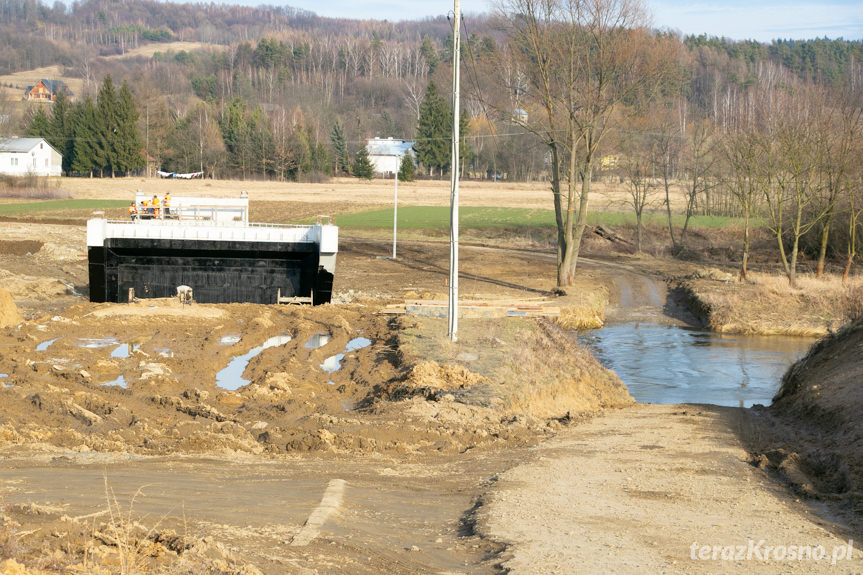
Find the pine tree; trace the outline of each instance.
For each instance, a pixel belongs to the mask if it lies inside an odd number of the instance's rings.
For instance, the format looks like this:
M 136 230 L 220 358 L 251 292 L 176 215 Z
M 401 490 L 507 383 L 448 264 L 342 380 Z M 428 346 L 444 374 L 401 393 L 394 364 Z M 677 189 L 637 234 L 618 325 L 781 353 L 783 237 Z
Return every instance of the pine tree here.
M 117 118 L 117 99 L 110 74 L 105 77 L 97 95 L 97 100 L 96 104 L 98 113 L 95 134 L 94 155 L 93 159 L 96 169 L 109 170 L 113 178 L 117 159 L 116 140 L 118 135 Z
M 466 109 L 461 110 L 459 125 L 459 153 L 460 165 L 462 169 L 473 159 L 474 155 L 473 149 L 467 139 L 469 135 L 470 131 L 469 116 Z
M 41 105 L 39 108 L 31 118 L 29 127 L 26 132 L 26 135 L 33 137 L 48 138 L 50 134 L 50 119 Z
M 440 94 L 434 82 L 430 82 L 426 90 L 420 109 L 420 116 L 417 129 L 417 142 L 414 148 L 416 155 L 417 161 L 429 170 L 431 176 L 436 168 L 441 176 L 450 163 L 451 135 L 451 125 L 449 106 L 444 98 Z
M 68 174 L 71 170 L 74 146 L 74 120 L 75 108 L 66 96 L 65 91 L 61 90 L 57 92 L 53 106 L 50 128 L 50 136 L 48 141 L 62 156 L 62 170 Z
M 401 161 L 398 176 L 399 181 L 407 182 L 413 181 L 414 170 L 415 170 L 413 158 L 410 153 L 406 153 L 401 157 Z
M 353 175 L 358 178 L 369 180 L 372 180 L 374 176 L 374 168 L 370 160 L 367 148 L 363 145 L 358 151 L 355 157 L 355 161 L 353 167 Z
M 439 64 L 439 57 L 428 35 L 423 35 L 420 51 L 425 60 L 428 65 L 430 74 L 434 73 L 435 70 Z
M 143 153 L 143 145 L 137 128 L 138 114 L 129 85 L 124 81 L 119 94 L 116 109 L 116 131 L 113 143 L 115 160 L 114 165 L 115 170 L 127 174 L 131 171 L 143 168 L 146 164 L 146 159 Z
M 252 140 L 248 117 L 247 102 L 238 96 L 231 101 L 220 120 L 222 135 L 228 154 L 228 166 L 239 171 L 244 179 L 251 170 L 253 159 Z
M 99 153 L 97 138 L 97 109 L 91 97 L 87 95 L 85 101 L 77 107 L 73 123 L 74 127 L 74 142 L 71 163 L 71 169 L 78 172 L 88 173 L 92 177 L 94 170 L 101 168 L 96 159 Z
M 340 123 L 336 122 L 333 127 L 330 137 L 333 152 L 334 166 L 336 174 L 347 173 L 350 169 L 350 163 L 345 138 L 344 131 Z

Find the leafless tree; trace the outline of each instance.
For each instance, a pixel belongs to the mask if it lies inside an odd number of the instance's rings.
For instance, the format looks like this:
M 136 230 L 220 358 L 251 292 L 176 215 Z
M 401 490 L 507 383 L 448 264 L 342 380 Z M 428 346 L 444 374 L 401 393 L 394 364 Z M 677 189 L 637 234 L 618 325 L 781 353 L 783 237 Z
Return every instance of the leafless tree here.
M 498 68 L 522 70 L 527 83 L 525 94 L 520 99 L 528 117 L 517 120 L 548 147 L 550 178 L 558 235 L 558 285 L 565 286 L 572 284 L 586 222 L 593 171 L 600 143 L 628 116 L 624 102 L 636 94 L 653 91 L 670 71 L 677 43 L 655 36 L 649 29 L 649 18 L 640 0 L 499 0 L 498 9 L 509 39 L 509 49 L 502 52 L 515 57 L 517 64 Z M 512 91 L 522 86 L 506 86 Z
M 767 136 L 774 149 L 768 156 L 773 174 L 770 183 L 766 188 L 766 202 L 769 218 L 768 225 L 776 237 L 781 262 L 791 285 L 796 287 L 797 265 L 801 237 L 822 220 L 825 211 L 814 204 L 823 182 L 819 175 L 819 169 L 823 162 L 824 147 L 821 136 L 823 128 L 819 111 L 822 104 L 812 87 L 788 82 L 777 86 L 770 92 Z M 791 242 L 789 254 L 785 247 L 786 234 Z
M 823 112 L 825 116 L 820 125 L 822 130 L 821 137 L 824 146 L 823 161 L 820 171 L 823 181 L 817 201 L 819 210 L 824 213 L 820 226 L 817 277 L 823 276 L 831 226 L 837 211 L 837 204 L 843 195 L 847 196 L 846 189 L 852 184 L 849 180 L 855 165 L 859 163 L 859 142 L 863 125 L 863 111 L 859 94 L 847 89 L 834 91 L 833 97 L 825 90 L 818 90 L 815 96 L 816 100 L 828 103 Z
M 653 149 L 654 139 L 650 132 L 629 134 L 623 140 L 621 145 L 622 159 L 622 167 L 625 175 L 628 194 L 626 202 L 633 211 L 636 217 L 636 252 L 642 252 L 643 244 L 643 215 L 646 209 L 655 203 L 655 198 L 659 182 L 654 176 L 655 172 L 653 161 L 655 157 Z
M 672 236 L 672 241 L 677 251 L 686 250 L 687 234 L 692 217 L 697 212 L 699 197 L 706 203 L 709 202 L 708 195 L 717 182 L 714 172 L 714 168 L 717 160 L 716 146 L 718 141 L 714 131 L 714 124 L 706 119 L 689 122 L 688 134 L 682 144 L 682 164 L 681 169 L 685 174 L 682 185 L 685 198 L 684 223 L 675 241 L 673 226 L 669 221 L 669 229 Z
M 764 197 L 767 178 L 765 173 L 762 152 L 765 143 L 761 131 L 756 109 L 758 93 L 757 89 L 735 95 L 733 121 L 728 124 L 726 133 L 722 141 L 722 149 L 730 177 L 730 190 L 738 205 L 743 219 L 743 251 L 739 278 L 746 281 L 748 273 L 748 262 L 750 253 L 752 221 L 756 215 L 760 200 Z

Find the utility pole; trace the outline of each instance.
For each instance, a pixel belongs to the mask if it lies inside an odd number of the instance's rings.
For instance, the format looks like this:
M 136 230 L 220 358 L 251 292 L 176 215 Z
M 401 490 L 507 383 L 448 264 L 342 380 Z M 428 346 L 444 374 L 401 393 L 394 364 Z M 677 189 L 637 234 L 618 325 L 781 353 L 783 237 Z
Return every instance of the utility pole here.
M 397 159 L 397 167 L 395 171 L 394 184 L 394 204 L 393 227 L 393 236 L 392 259 L 395 260 L 396 258 L 397 224 L 397 216 L 398 194 L 398 184 L 399 170 L 402 156 L 398 155 L 394 155 Z
M 460 102 L 459 97 L 460 89 L 459 85 L 460 77 L 460 9 L 459 0 L 454 0 L 453 53 L 453 89 L 452 112 L 451 192 L 450 263 L 448 317 L 448 336 L 452 342 L 457 341 L 458 319 L 458 262 L 459 206 L 458 192 L 459 182 L 459 154 Z

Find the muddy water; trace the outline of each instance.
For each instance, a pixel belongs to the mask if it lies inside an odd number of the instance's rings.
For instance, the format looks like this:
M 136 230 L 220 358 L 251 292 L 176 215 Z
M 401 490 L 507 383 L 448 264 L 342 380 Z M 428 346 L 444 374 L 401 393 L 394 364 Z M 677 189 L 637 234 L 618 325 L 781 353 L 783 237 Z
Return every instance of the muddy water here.
M 747 336 L 718 334 L 677 325 L 664 325 L 653 323 L 620 323 L 580 335 L 579 340 L 593 350 L 596 357 L 607 367 L 615 371 L 628 388 L 632 396 L 639 402 L 666 404 L 677 403 L 707 403 L 716 405 L 749 407 L 755 404 L 769 405 L 778 388 L 785 370 L 808 350 L 813 339 L 775 336 Z

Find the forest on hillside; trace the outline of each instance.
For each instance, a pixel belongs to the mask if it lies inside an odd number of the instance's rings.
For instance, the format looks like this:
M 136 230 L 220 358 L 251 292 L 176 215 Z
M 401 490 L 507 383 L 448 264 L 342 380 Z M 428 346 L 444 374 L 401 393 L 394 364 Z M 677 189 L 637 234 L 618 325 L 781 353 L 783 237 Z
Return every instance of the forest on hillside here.
M 863 90 L 863 41 L 824 38 L 804 41 L 777 39 L 769 44 L 651 30 L 635 2 L 614 3 L 616 27 L 566 12 L 562 1 L 500 0 L 496 12 L 462 20 L 462 177 L 549 181 L 554 193 L 560 244 L 578 247 L 591 180 L 606 178 L 627 184 L 636 214 L 659 205 L 672 184 L 686 190 L 686 216 L 700 213 L 764 219 L 790 247 L 781 257 L 792 279 L 801 239 L 823 255 L 830 229 L 850 238 L 848 255 L 852 260 L 861 199 L 861 94 Z M 204 171 L 208 176 L 313 181 L 351 173 L 368 137 L 395 137 L 417 142 L 417 177 L 444 177 L 448 170 L 449 100 L 452 84 L 453 28 L 446 16 L 399 23 L 325 18 L 289 7 L 257 7 L 122 0 L 91 0 L 50 6 L 37 0 L 2 0 L 0 6 L 0 75 L 57 65 L 60 78 L 79 78 L 84 90 L 54 109 L 4 101 L 2 135 L 40 134 L 68 154 L 63 166 L 70 175 L 115 175 L 153 168 L 181 172 Z M 113 110 L 122 110 L 124 126 L 138 126 L 130 142 L 108 144 L 98 139 L 118 133 Z M 687 225 L 669 232 L 677 250 L 686 248 Z M 130 159 L 128 147 L 140 146 L 142 153 Z M 175 42 L 187 42 L 188 49 L 174 50 Z
M 451 87 L 452 29 L 446 17 L 399 23 L 329 19 L 288 7 L 256 7 L 121 0 L 90 0 L 49 5 L 36 0 L 4 0 L 0 5 L 0 75 L 58 64 L 64 77 L 83 78 L 85 94 L 76 95 L 81 102 L 88 93 L 94 98 L 105 76 L 111 73 L 117 85 L 128 82 L 136 101 L 148 155 L 166 169 L 180 171 L 203 169 L 218 176 L 302 178 L 314 172 L 332 173 L 339 165 L 335 158 L 315 158 L 314 147 L 331 148 L 330 136 L 336 123 L 342 127 L 352 154 L 370 136 L 416 139 L 422 96 L 432 80 L 446 96 Z M 752 84 L 765 64 L 780 65 L 799 79 L 838 86 L 854 66 L 863 62 L 863 43 L 838 40 L 736 42 L 701 36 L 681 38 L 679 89 L 689 102 L 689 115 L 721 122 L 722 106 L 729 93 Z M 472 155 L 465 167 L 473 174 L 500 173 L 514 179 L 543 178 L 545 158 L 544 146 L 511 122 L 512 109 L 496 109 L 504 95 L 517 107 L 518 91 L 497 73 L 506 38 L 494 15 L 465 18 L 462 73 L 463 103 L 469 117 Z M 293 148 L 296 159 L 289 168 L 279 169 L 279 161 L 262 159 L 259 166 L 228 160 L 214 124 L 228 114 L 241 114 L 254 132 L 266 130 L 274 148 Z M 144 45 L 179 41 L 202 43 L 200 50 L 156 52 L 152 57 L 109 58 Z M 6 136 L 26 130 L 35 109 L 23 110 L 2 128 Z M 606 154 L 620 151 L 609 141 Z

